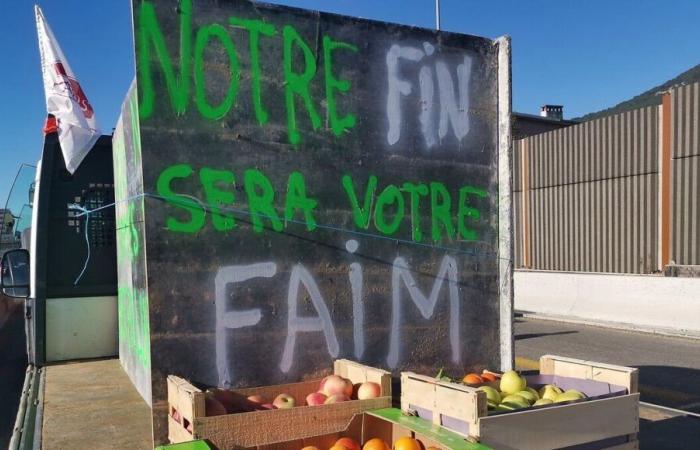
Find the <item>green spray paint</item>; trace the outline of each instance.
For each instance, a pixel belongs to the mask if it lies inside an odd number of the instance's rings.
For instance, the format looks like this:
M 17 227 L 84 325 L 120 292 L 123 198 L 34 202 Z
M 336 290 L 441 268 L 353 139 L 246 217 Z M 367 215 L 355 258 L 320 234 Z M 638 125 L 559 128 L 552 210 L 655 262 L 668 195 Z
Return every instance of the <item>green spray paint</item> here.
M 238 58 L 234 45 L 223 26 L 218 24 L 211 24 L 213 25 L 204 26 L 199 29 L 196 36 L 194 54 L 194 69 L 195 101 L 199 111 L 204 117 L 214 121 L 222 118 L 229 112 L 235 101 L 239 86 L 240 72 Z M 206 88 L 204 68 L 204 52 L 209 42 L 213 38 L 218 39 L 224 49 L 229 60 L 230 76 L 230 81 L 226 95 L 219 105 L 215 106 L 210 105 L 206 97 Z
M 352 114 L 348 114 L 342 118 L 338 116 L 335 94 L 336 90 L 344 93 L 350 90 L 350 82 L 346 80 L 340 80 L 335 78 L 332 69 L 332 51 L 339 49 L 343 49 L 358 52 L 357 47 L 343 42 L 334 41 L 328 36 L 324 36 L 323 40 L 324 62 L 324 70 L 326 90 L 327 107 L 332 131 L 336 136 L 340 136 L 345 131 L 355 126 L 356 122 L 356 117 Z
M 428 187 L 422 183 L 415 184 L 407 182 L 402 185 L 402 190 L 409 193 L 410 199 L 410 206 L 412 239 L 416 242 L 422 242 L 422 236 L 420 212 L 420 196 L 427 196 L 429 192 Z
M 256 169 L 247 169 L 244 174 L 244 189 L 247 195 L 249 204 L 249 208 L 254 231 L 260 233 L 263 231 L 263 219 L 269 219 L 273 229 L 278 232 L 283 231 L 283 224 L 278 215 L 274 207 L 274 197 L 275 193 L 271 182 L 262 172 Z
M 307 197 L 305 181 L 303 175 L 297 171 L 291 173 L 288 179 L 287 195 L 285 205 L 285 220 L 289 221 L 293 219 L 295 210 L 300 209 L 303 213 L 306 226 L 308 231 L 312 231 L 318 226 L 313 215 L 313 211 L 316 207 L 318 202 L 315 200 Z
M 300 96 L 309 115 L 314 131 L 321 126 L 321 119 L 315 108 L 309 89 L 310 83 L 316 72 L 316 61 L 313 52 L 306 43 L 292 26 L 286 25 L 283 29 L 284 51 L 283 65 L 285 80 L 285 96 L 289 141 L 293 144 L 298 144 L 301 139 L 296 120 L 295 103 L 295 95 Z M 295 73 L 293 67 L 293 52 L 295 44 L 304 54 L 304 69 L 302 73 Z
M 403 196 L 399 188 L 394 185 L 388 185 L 381 193 L 377 199 L 374 215 L 375 225 L 378 230 L 384 234 L 391 235 L 397 231 L 403 219 L 405 208 Z M 387 222 L 388 215 L 385 211 L 386 206 L 396 204 L 396 210 L 392 221 Z
M 430 182 L 431 206 L 431 230 L 432 238 L 436 243 L 442 239 L 441 224 L 444 228 L 449 240 L 454 240 L 455 236 L 455 232 L 451 217 L 451 197 L 444 184 L 439 182 Z
M 467 227 L 464 222 L 466 218 L 476 221 L 480 219 L 481 215 L 479 210 L 473 207 L 469 206 L 468 199 L 468 195 L 474 195 L 483 198 L 487 198 L 487 192 L 483 189 L 470 186 L 463 186 L 459 191 L 458 215 L 457 216 L 458 232 L 462 239 L 467 240 L 477 240 L 478 236 L 475 230 Z
M 194 201 L 173 192 L 171 188 L 172 181 L 179 178 L 186 178 L 192 175 L 193 171 L 191 166 L 186 164 L 178 164 L 166 168 L 159 176 L 157 182 L 157 193 L 172 204 L 189 212 L 191 217 L 188 222 L 182 222 L 172 217 L 167 217 L 166 228 L 169 230 L 178 232 L 193 233 L 198 231 L 205 225 L 205 210 Z
M 229 171 L 211 169 L 206 167 L 201 169 L 199 173 L 200 181 L 203 187 L 207 204 L 211 205 L 212 215 L 212 221 L 215 229 L 219 231 L 227 231 L 236 228 L 235 220 L 232 213 L 223 211 L 221 206 L 229 206 L 234 204 L 235 200 L 235 195 L 232 191 L 219 189 L 218 185 L 224 185 L 232 187 L 235 185 L 235 178 L 233 173 Z
M 363 207 L 360 207 L 357 195 L 350 175 L 344 175 L 342 178 L 342 184 L 349 199 L 352 208 L 353 216 L 356 226 L 362 229 L 368 229 L 371 216 L 372 205 L 378 181 L 377 177 L 373 175 L 369 175 L 363 203 Z
M 148 43 L 152 43 L 156 55 L 160 63 L 173 109 L 179 115 L 184 115 L 189 99 L 191 63 L 191 19 L 192 9 L 191 0 L 182 0 L 179 5 L 180 21 L 180 74 L 176 76 L 172 61 L 167 49 L 164 37 L 160 29 L 157 19 L 153 2 L 143 1 L 139 7 L 137 40 L 138 52 L 138 84 L 142 97 L 140 107 L 140 116 L 142 120 L 151 116 L 154 110 L 155 96 L 151 68 L 151 47 Z
M 260 125 L 265 125 L 268 121 L 269 117 L 262 104 L 261 83 L 261 73 L 259 53 L 259 43 L 260 35 L 268 36 L 272 36 L 277 33 L 274 26 L 259 20 L 249 20 L 232 17 L 228 21 L 233 25 L 245 28 L 249 34 L 249 42 L 251 63 L 252 95 L 256 117 Z

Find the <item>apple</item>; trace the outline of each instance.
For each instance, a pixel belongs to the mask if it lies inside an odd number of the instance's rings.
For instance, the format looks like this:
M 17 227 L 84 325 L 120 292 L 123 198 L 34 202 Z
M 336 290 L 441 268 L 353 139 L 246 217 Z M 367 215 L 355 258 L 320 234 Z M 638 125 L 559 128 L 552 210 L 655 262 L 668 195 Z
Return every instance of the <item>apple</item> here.
M 555 403 L 565 402 L 568 401 L 579 400 L 585 398 L 584 394 L 578 391 L 574 390 L 568 390 L 560 394 L 554 400 Z
M 325 399 L 324 404 L 330 404 L 342 402 L 347 401 L 351 400 L 350 399 L 347 395 L 343 394 L 335 394 L 328 396 L 326 400 Z
M 488 400 L 497 404 L 501 402 L 501 395 L 497 390 L 490 386 L 482 386 L 478 389 L 484 392 L 485 392 Z
M 277 409 L 289 409 L 293 408 L 296 404 L 296 400 L 291 395 L 284 393 L 280 394 L 274 399 L 273 404 Z
M 500 388 L 501 392 L 508 394 L 513 394 L 520 391 L 524 390 L 526 386 L 526 382 L 525 378 L 520 376 L 517 372 L 512 370 L 504 373 L 501 378 L 500 383 Z
M 539 399 L 539 396 L 527 390 L 523 390 L 516 393 L 515 395 L 517 395 L 525 399 L 530 404 L 532 404 Z
M 328 399 L 326 395 L 320 392 L 310 393 L 306 398 L 306 404 L 309 406 L 316 406 L 324 404 L 325 400 Z
M 550 384 L 542 387 L 539 392 L 540 398 L 547 399 L 554 401 L 561 392 L 562 394 L 562 390 L 555 385 Z
M 248 400 L 249 406 L 253 409 L 259 409 L 263 404 L 267 403 L 267 402 L 263 396 L 259 395 L 255 394 L 257 395 L 252 395 L 247 397 L 247 402 Z
M 366 382 L 361 384 L 357 391 L 357 397 L 359 400 L 370 399 L 380 397 L 381 393 L 381 388 L 379 384 L 374 382 Z
M 533 405 L 533 406 L 537 406 L 546 405 L 554 403 L 552 400 L 544 398 L 540 399 L 538 399 Z
M 350 381 L 340 376 L 336 375 L 331 375 L 326 377 L 322 380 L 319 388 L 319 392 L 321 392 L 327 396 L 330 396 L 336 394 L 343 394 L 349 397 L 352 395 L 353 386 Z
M 263 410 L 269 410 L 276 409 L 276 407 L 271 403 L 265 403 L 261 405 L 260 406 L 258 409 Z
M 343 438 L 338 439 L 334 445 L 335 446 L 341 446 L 349 450 L 361 450 L 361 447 L 358 442 L 351 438 L 347 437 L 343 437 Z
M 207 417 L 211 416 L 226 415 L 227 411 L 225 407 L 217 400 L 211 395 L 207 395 L 205 398 L 205 413 Z
M 305 447 L 304 447 L 300 450 L 319 450 L 318 447 L 314 446 L 307 446 Z

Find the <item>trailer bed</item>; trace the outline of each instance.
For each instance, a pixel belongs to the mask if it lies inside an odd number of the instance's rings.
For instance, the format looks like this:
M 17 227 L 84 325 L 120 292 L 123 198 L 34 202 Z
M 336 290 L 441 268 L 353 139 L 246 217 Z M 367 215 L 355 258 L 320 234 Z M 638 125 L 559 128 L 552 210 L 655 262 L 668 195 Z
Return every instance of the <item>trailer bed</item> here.
M 135 389 L 117 359 L 70 363 L 45 367 L 44 402 L 41 436 L 41 448 L 45 450 L 72 449 L 152 449 L 151 410 Z

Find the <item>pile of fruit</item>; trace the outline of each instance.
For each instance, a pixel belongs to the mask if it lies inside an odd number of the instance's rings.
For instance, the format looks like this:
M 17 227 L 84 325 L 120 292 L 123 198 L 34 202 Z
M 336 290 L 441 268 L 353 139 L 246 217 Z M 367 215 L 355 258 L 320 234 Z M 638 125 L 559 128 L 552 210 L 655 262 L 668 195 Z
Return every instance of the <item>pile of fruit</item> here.
M 337 440 L 330 450 L 392 450 L 392 447 L 387 444 L 384 440 L 377 438 L 368 439 L 362 447 L 357 440 L 348 437 L 344 437 Z M 426 447 L 418 440 L 408 437 L 401 437 L 393 444 L 393 450 L 440 450 L 435 447 Z M 315 446 L 308 446 L 301 449 L 303 450 L 322 450 Z
M 501 375 L 486 370 L 481 374 L 471 373 L 463 376 L 462 383 L 482 390 L 487 396 L 489 409 L 495 411 L 511 411 L 532 406 L 539 406 L 578 400 L 586 398 L 585 394 L 577 390 L 571 389 L 565 391 L 554 384 L 549 384 L 542 386 L 537 390 L 532 387 L 528 387 L 526 378 L 515 371 L 508 371 Z M 448 377 L 444 376 L 441 371 L 437 377 L 443 381 L 453 381 Z
M 245 398 L 233 391 L 220 389 L 212 389 L 207 391 L 205 399 L 206 416 L 213 416 L 234 413 L 276 409 L 288 409 L 300 406 L 315 406 L 342 402 L 352 400 L 361 400 L 381 397 L 381 388 L 379 384 L 374 382 L 365 382 L 354 385 L 350 380 L 337 375 L 331 375 L 324 378 L 320 383 L 318 391 L 309 393 L 302 402 L 287 393 L 279 393 L 272 401 L 260 395 L 252 395 Z

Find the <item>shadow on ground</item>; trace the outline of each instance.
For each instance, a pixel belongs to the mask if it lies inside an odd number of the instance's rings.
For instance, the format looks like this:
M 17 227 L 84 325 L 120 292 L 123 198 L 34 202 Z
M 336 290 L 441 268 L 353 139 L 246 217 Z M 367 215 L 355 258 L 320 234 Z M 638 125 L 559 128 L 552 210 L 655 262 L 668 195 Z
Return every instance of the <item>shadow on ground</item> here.
M 0 448 L 7 448 L 11 437 L 25 375 L 27 363 L 22 301 L 8 298 L 0 294 L 0 397 L 3 401 L 0 407 Z

